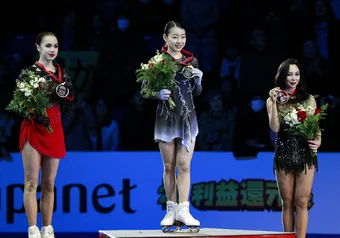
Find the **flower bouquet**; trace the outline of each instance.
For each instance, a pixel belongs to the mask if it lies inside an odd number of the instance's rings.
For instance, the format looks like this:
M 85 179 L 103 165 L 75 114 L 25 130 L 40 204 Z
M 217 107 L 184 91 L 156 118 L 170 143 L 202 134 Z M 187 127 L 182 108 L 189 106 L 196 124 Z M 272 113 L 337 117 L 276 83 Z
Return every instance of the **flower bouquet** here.
M 141 68 L 136 70 L 137 80 L 135 81 L 143 83 L 143 88 L 142 86 L 141 93 L 147 97 L 156 97 L 159 91 L 163 89 L 167 89 L 171 91 L 175 88 L 175 77 L 177 68 L 177 64 L 175 60 L 169 55 L 164 53 L 160 53 L 157 51 L 155 56 L 151 58 L 147 64 L 141 64 Z M 169 96 L 169 104 L 171 110 L 176 106 L 172 98 Z
M 322 129 L 320 127 L 320 120 L 325 119 L 326 113 L 325 111 L 327 110 L 328 104 L 321 105 L 321 108 L 314 109 L 312 106 L 305 104 L 297 104 L 297 107 L 290 107 L 287 113 L 283 116 L 283 120 L 285 124 L 289 125 L 289 128 L 295 128 L 299 134 L 307 140 L 315 140 L 319 136 Z M 315 156 L 315 152 L 312 152 L 312 155 Z
M 21 75 L 20 79 L 16 79 L 16 88 L 14 91 L 14 96 L 5 110 L 12 111 L 26 118 L 29 118 L 33 115 L 40 115 L 47 116 L 46 109 L 50 107 L 51 105 L 48 95 L 49 94 L 47 88 L 46 81 L 45 77 L 42 77 L 29 70 L 24 70 Z M 46 128 L 47 132 L 50 133 L 53 131 L 50 123 Z

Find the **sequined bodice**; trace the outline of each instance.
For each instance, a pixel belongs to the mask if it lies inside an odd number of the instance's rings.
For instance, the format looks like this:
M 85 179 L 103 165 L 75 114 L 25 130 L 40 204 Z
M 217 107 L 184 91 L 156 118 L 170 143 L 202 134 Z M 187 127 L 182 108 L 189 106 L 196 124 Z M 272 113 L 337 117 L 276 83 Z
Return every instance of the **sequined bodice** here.
M 274 169 L 279 170 L 283 170 L 287 173 L 299 174 L 308 169 L 313 167 L 317 168 L 317 157 L 312 155 L 311 151 L 309 147 L 308 142 L 305 138 L 300 135 L 298 131 L 294 127 L 290 127 L 283 119 L 286 114 L 292 107 L 297 108 L 298 104 L 295 100 L 291 100 L 284 104 L 278 104 L 278 111 L 280 123 L 280 129 L 277 135 L 275 144 L 275 148 Z M 301 102 L 306 104 L 307 102 Z
M 277 106 L 278 110 L 278 114 L 280 123 L 280 130 L 278 134 L 281 135 L 287 134 L 288 133 L 287 129 L 291 129 L 289 131 L 290 133 L 294 133 L 294 129 L 289 127 L 290 126 L 286 124 L 283 118 L 284 118 L 291 109 L 292 107 L 295 108 L 297 107 L 297 103 L 291 100 L 284 104 L 278 104 Z

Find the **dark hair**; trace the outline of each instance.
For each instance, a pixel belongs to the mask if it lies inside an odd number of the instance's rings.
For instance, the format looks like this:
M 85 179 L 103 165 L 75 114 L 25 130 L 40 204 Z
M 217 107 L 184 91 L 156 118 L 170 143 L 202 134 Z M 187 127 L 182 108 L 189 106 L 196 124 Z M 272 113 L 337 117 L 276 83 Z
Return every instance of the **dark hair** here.
M 36 45 L 40 45 L 44 37 L 49 36 L 53 36 L 57 38 L 56 34 L 55 34 L 51 32 L 42 32 L 39 34 L 38 35 L 36 39 Z
M 167 35 L 168 35 L 170 31 L 173 27 L 177 27 L 183 29 L 184 29 L 179 22 L 175 21 L 171 21 L 167 23 L 164 28 L 164 34 Z
M 296 94 L 295 92 L 297 102 L 301 102 L 304 101 L 309 98 L 309 93 L 307 92 L 307 88 L 304 77 L 301 67 L 299 63 L 296 59 L 292 58 L 289 58 L 281 63 L 277 71 L 277 73 L 275 77 L 275 87 L 279 87 L 283 90 L 286 86 L 286 79 L 288 75 L 289 71 L 289 66 L 292 65 L 296 65 L 298 68 L 300 72 L 300 80 L 297 86 L 296 87 Z

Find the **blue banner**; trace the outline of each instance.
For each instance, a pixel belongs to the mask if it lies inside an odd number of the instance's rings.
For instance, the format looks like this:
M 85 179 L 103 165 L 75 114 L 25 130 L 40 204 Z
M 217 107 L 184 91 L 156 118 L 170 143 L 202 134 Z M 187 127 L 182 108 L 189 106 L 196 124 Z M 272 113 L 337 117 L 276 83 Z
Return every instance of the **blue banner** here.
M 161 229 L 159 224 L 165 213 L 164 207 L 166 199 L 162 182 L 163 166 L 159 152 L 110 152 L 106 153 L 68 152 L 66 157 L 61 161 L 55 185 L 55 208 L 53 222 L 56 232 L 95 232 L 99 230 L 130 229 Z M 273 153 L 269 152 L 259 153 L 256 159 L 244 160 L 236 160 L 232 153 L 221 153 L 195 152 L 192 162 L 192 184 L 190 200 L 192 205 L 191 212 L 201 223 L 202 228 L 208 227 L 232 229 L 244 229 L 282 231 L 281 222 L 281 205 L 273 171 Z M 339 170 L 340 166 L 339 153 L 319 153 L 319 170 L 316 174 L 312 194 L 309 201 L 309 220 L 308 233 L 321 234 L 340 234 L 339 218 L 340 210 L 340 205 L 338 201 L 340 194 L 338 183 L 340 176 Z M 14 153 L 12 162 L 0 161 L 0 232 L 27 232 L 27 221 L 23 205 L 23 168 L 20 154 Z M 40 198 L 40 187 L 36 197 Z

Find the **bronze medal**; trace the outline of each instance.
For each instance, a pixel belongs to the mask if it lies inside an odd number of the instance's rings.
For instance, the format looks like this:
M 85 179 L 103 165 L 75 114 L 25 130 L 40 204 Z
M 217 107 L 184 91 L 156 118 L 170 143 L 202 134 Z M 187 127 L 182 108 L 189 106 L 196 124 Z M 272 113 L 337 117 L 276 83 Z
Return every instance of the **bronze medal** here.
M 288 92 L 287 92 L 283 90 L 280 90 L 276 93 L 278 93 L 277 100 L 277 102 L 281 104 L 285 104 L 289 99 L 290 98 Z

